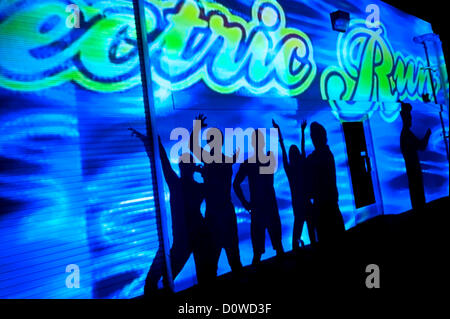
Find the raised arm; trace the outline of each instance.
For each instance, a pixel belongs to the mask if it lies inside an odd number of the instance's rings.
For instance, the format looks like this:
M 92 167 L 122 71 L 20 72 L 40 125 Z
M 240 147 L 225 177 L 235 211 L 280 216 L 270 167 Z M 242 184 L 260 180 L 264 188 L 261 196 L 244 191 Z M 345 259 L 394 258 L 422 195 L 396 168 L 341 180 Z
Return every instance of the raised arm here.
M 152 153 L 150 147 L 149 138 L 145 135 L 141 133 L 133 128 L 129 128 L 128 130 L 130 130 L 132 136 L 135 136 L 140 139 L 143 144 L 144 144 L 148 158 L 149 156 L 149 159 Z
M 245 167 L 246 167 L 245 163 L 244 163 L 240 165 L 240 166 L 233 183 L 233 188 L 238 198 L 246 210 L 251 213 L 251 206 L 249 202 L 246 199 L 243 193 L 241 186 L 242 183 L 247 176 L 247 173 Z
M 289 163 L 287 154 L 284 142 L 282 135 L 281 130 L 278 124 L 272 119 L 272 121 L 273 127 L 277 129 L 278 130 L 280 145 L 282 150 L 283 166 L 285 170 L 285 171 L 289 170 Z
M 189 146 L 190 150 L 195 157 L 202 162 L 203 162 L 202 157 L 203 149 L 201 146 L 198 136 L 196 137 L 198 138 L 194 138 L 194 134 L 196 129 L 197 124 L 196 126 L 195 124 L 194 129 L 191 133 Z M 199 114 L 195 119 L 196 121 L 200 121 L 200 126 L 198 134 L 201 135 L 201 131 L 202 129 L 207 127 L 206 121 L 206 117 L 202 114 Z M 200 154 L 196 153 L 200 152 Z
M 301 126 L 302 135 L 301 138 L 301 156 L 302 158 L 306 158 L 305 147 L 305 130 L 307 126 L 307 121 L 305 120 L 303 120 Z
M 178 177 L 172 168 L 166 152 L 162 144 L 159 135 L 158 140 L 160 153 L 161 163 L 164 176 L 168 185 L 171 185 L 171 182 L 179 178 Z M 138 137 L 143 143 L 145 147 L 149 159 L 151 155 L 150 143 L 149 138 L 145 135 L 132 128 L 128 128 L 132 132 L 132 136 Z

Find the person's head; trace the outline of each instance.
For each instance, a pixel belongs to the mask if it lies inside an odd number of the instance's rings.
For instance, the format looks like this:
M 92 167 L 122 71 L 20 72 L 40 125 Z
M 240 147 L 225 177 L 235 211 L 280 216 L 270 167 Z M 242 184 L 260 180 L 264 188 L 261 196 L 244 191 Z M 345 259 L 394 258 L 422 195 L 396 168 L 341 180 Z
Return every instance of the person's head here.
M 324 127 L 320 124 L 316 122 L 313 122 L 310 126 L 310 134 L 313 144 L 316 149 L 325 146 L 327 143 L 327 133 Z
M 265 137 L 263 133 L 258 129 L 257 129 L 252 132 L 252 146 L 256 153 L 257 150 L 262 150 L 265 146 Z
M 194 159 L 192 155 L 189 153 L 183 153 L 179 158 L 179 164 L 180 174 L 182 178 L 189 178 L 189 179 L 193 178 L 193 175 L 195 171 L 196 164 L 194 163 Z
M 292 165 L 296 165 L 300 160 L 301 158 L 301 154 L 299 149 L 296 145 L 292 145 L 289 150 L 289 161 Z
M 403 122 L 404 126 L 409 128 L 412 124 L 412 115 L 411 117 L 412 106 L 408 103 L 402 103 L 401 108 L 400 114 Z

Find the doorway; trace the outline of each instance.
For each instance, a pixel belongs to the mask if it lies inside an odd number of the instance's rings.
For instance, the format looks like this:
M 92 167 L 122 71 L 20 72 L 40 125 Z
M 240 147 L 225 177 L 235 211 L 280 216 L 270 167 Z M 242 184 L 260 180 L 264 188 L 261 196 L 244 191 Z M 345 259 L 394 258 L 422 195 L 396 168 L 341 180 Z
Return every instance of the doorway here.
M 345 122 L 342 124 L 345 138 L 348 160 L 348 164 L 350 173 L 356 211 L 355 222 L 359 223 L 381 213 L 381 196 L 379 191 L 375 160 L 370 132 L 368 125 L 368 121 L 362 121 L 360 122 Z

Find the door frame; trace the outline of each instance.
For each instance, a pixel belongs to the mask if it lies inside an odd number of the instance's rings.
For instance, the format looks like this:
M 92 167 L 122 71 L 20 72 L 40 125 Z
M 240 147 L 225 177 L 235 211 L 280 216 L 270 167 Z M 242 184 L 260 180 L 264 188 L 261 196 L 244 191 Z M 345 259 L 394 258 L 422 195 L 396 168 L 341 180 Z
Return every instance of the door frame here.
M 354 220 L 355 226 L 375 216 L 382 215 L 384 214 L 382 198 L 375 155 L 374 147 L 370 124 L 370 119 L 368 115 L 366 115 L 359 121 L 345 121 L 341 120 L 341 129 L 345 150 L 347 157 L 347 170 L 351 191 L 353 195 L 352 204 L 353 202 Z M 364 131 L 367 154 L 370 160 L 372 184 L 375 197 L 375 203 L 370 205 L 359 208 L 356 207 L 355 195 L 353 191 L 353 181 L 351 175 L 350 167 L 348 161 L 348 155 L 346 139 L 342 123 L 345 122 L 362 122 Z

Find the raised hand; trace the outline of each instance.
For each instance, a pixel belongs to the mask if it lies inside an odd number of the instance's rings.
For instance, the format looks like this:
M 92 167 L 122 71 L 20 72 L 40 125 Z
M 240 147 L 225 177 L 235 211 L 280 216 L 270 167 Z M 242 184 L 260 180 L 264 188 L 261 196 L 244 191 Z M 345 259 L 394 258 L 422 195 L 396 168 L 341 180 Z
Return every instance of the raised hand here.
M 195 116 L 195 120 L 197 120 L 201 121 L 201 128 L 203 128 L 207 127 L 206 119 L 207 117 L 203 115 L 205 114 L 199 114 L 196 118 Z
M 145 143 L 147 139 L 147 136 L 143 134 L 132 128 L 129 128 L 127 129 L 131 131 L 131 136 L 135 136 Z
M 135 136 L 137 137 L 141 134 L 133 128 L 128 128 L 129 131 L 131 131 L 131 136 Z
M 279 125 L 273 120 L 275 119 L 272 119 L 272 124 L 274 128 L 279 129 Z
M 303 132 L 306 128 L 307 126 L 307 121 L 305 120 L 303 120 L 301 124 L 301 128 Z

